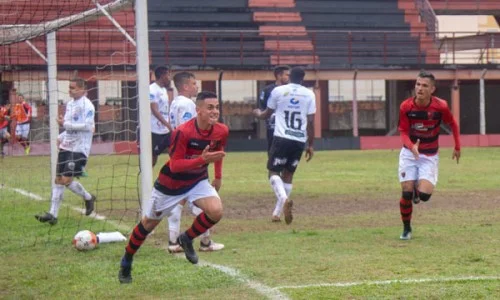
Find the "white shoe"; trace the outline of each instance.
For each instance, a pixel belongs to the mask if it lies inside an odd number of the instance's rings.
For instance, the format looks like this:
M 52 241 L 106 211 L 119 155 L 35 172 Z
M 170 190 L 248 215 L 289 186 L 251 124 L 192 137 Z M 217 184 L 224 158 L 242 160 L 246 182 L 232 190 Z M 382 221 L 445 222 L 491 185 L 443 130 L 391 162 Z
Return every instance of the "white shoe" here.
M 169 242 L 168 248 L 168 252 L 171 253 L 179 253 L 184 252 L 183 248 L 177 243 L 175 243 Z
M 206 245 L 201 242 L 200 241 L 200 246 L 199 251 L 204 252 L 218 251 L 223 249 L 225 247 L 224 244 L 213 242 L 211 239 L 208 245 Z

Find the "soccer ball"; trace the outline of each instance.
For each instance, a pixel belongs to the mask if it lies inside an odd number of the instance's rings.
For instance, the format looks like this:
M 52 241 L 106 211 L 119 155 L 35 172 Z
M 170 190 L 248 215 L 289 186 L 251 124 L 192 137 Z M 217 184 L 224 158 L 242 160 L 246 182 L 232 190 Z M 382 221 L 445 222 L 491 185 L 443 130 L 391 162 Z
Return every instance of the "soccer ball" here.
M 96 248 L 98 244 L 98 240 L 95 234 L 92 232 L 88 230 L 82 230 L 77 233 L 74 237 L 72 242 L 75 248 L 80 251 L 86 251 L 91 250 Z

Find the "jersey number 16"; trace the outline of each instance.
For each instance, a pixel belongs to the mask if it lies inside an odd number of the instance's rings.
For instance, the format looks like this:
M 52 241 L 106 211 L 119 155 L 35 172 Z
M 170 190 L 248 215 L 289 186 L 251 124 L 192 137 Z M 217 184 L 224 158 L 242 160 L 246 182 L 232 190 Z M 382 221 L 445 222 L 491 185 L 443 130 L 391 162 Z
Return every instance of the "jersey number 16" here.
M 287 110 L 284 111 L 285 115 L 285 122 L 287 127 L 292 129 L 299 130 L 302 126 L 302 120 L 300 117 L 300 112 L 298 111 L 293 111 L 291 112 Z

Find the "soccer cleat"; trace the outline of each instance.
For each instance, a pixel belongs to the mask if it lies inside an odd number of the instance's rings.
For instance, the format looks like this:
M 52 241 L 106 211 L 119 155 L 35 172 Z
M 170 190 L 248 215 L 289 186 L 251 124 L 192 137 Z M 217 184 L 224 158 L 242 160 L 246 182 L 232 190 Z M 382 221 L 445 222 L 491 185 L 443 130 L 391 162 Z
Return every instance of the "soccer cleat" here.
M 413 195 L 413 203 L 416 204 L 420 203 L 420 200 L 417 188 L 414 188 Z
M 119 272 L 118 277 L 120 283 L 131 283 L 132 279 L 131 272 L 131 263 L 127 263 L 122 257 L 122 261 L 121 263 Z
M 29 155 L 30 153 L 30 148 L 31 150 L 30 146 L 27 146 L 25 149 L 25 155 Z
M 169 240 L 169 243 L 168 248 L 167 248 L 169 253 L 180 253 L 185 251 L 183 249 L 178 243 L 174 242 L 170 242 Z
M 275 223 L 281 222 L 281 220 L 279 216 L 274 216 L 273 214 L 271 221 Z
M 56 217 L 55 217 L 51 214 L 47 212 L 43 215 L 35 215 L 35 218 L 39 221 L 43 223 L 47 222 L 51 225 L 53 225 L 57 224 L 58 221 Z
M 81 176 L 79 177 L 88 177 L 88 172 L 84 169 L 82 169 Z
M 96 196 L 92 195 L 90 200 L 85 200 L 85 206 L 86 212 L 85 210 L 85 215 L 88 216 L 93 212 L 94 208 L 94 204 L 96 200 Z
M 285 202 L 283 212 L 284 212 L 285 222 L 286 224 L 290 224 L 292 222 L 293 218 L 292 210 L 293 206 L 293 201 L 288 199 Z
M 218 251 L 223 249 L 224 248 L 224 244 L 218 243 L 216 243 L 211 240 L 210 240 L 208 245 L 206 245 L 202 242 L 200 240 L 200 246 L 199 251 L 204 252 Z
M 410 240 L 412 237 L 412 230 L 411 226 L 404 225 L 404 230 L 400 237 L 401 240 Z
M 194 249 L 192 240 L 185 234 L 187 233 L 182 233 L 177 239 L 177 243 L 183 248 L 186 258 L 193 264 L 197 264 L 198 262 L 198 257 Z

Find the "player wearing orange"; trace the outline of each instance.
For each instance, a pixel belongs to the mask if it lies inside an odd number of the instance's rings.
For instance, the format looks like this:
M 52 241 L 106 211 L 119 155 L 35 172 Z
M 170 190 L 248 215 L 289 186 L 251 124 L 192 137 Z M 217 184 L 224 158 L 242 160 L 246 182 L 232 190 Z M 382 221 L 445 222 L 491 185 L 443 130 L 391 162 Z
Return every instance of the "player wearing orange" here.
M 5 154 L 3 150 L 4 144 L 8 142 L 10 138 L 9 127 L 10 115 L 9 117 L 10 112 L 9 107 L 10 109 L 10 105 L 6 105 L 4 106 L 0 106 L 0 154 L 2 158 L 3 158 Z
M 15 105 L 13 109 L 13 118 L 16 123 L 15 136 L 17 141 L 22 145 L 25 150 L 25 154 L 28 155 L 30 151 L 29 134 L 30 130 L 30 126 L 32 115 L 32 108 L 25 100 L 22 94 L 18 94 L 17 100 Z
M 404 227 L 400 239 L 409 241 L 412 237 L 411 221 L 413 205 L 421 201 L 425 202 L 429 200 L 437 183 L 439 155 L 438 156 L 440 126 L 442 122 L 448 124 L 452 129 L 455 145 L 452 157 L 458 163 L 460 156 L 460 138 L 458 125 L 450 111 L 446 101 L 433 96 L 435 89 L 435 78 L 431 73 L 420 72 L 417 78 L 415 86 L 415 97 L 409 98 L 402 102 L 400 110 L 399 130 L 403 145 L 399 159 L 399 180 L 401 184 L 402 194 L 400 201 L 400 212 Z

